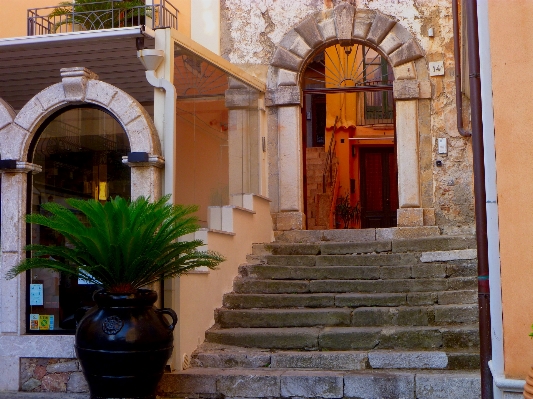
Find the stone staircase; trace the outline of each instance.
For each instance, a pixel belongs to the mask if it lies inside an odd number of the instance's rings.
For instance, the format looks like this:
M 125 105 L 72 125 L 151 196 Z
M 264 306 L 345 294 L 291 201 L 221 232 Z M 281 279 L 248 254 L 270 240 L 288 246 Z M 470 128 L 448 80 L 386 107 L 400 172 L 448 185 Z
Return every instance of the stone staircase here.
M 306 232 L 292 232 L 286 237 L 278 236 L 275 243 L 255 245 L 247 263 L 240 266 L 233 292 L 225 295 L 223 307 L 215 312 L 215 325 L 206 332 L 206 340 L 191 357 L 191 368 L 178 373 L 165 374 L 158 394 L 164 398 L 267 398 L 460 399 L 480 398 L 477 286 L 474 236 L 438 236 L 409 239 L 354 240 L 336 230 L 335 241 L 299 242 L 293 241 L 313 241 Z

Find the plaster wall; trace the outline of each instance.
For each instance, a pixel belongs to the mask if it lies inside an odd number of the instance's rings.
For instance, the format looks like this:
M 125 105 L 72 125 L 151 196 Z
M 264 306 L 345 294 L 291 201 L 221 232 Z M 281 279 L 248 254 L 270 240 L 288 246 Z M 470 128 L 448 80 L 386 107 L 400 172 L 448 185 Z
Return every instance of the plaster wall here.
M 271 227 L 272 223 L 270 213 L 269 201 L 261 197 L 253 196 L 253 209 L 255 213 L 251 213 L 240 209 L 233 209 L 233 234 L 209 232 L 207 239 L 209 249 L 222 253 L 227 258 L 217 269 L 206 273 L 193 273 L 179 277 L 179 327 L 180 345 L 176 367 L 180 367 L 181 362 L 185 353 L 189 356 L 204 339 L 204 334 L 214 323 L 214 314 L 213 310 L 221 307 L 223 294 L 231 292 L 233 280 L 238 272 L 238 266 L 246 261 L 246 255 L 251 253 L 253 243 L 272 242 L 273 235 Z
M 521 1 L 502 2 L 497 0 L 490 0 L 489 5 L 489 22 L 491 49 L 493 94 L 499 217 L 500 247 L 503 320 L 505 376 L 509 378 L 517 378 L 524 379 L 533 361 L 533 344 L 529 335 L 533 318 L 533 310 L 530 305 L 533 300 L 533 276 L 531 272 L 533 265 L 532 251 L 533 199 L 533 171 L 526 167 L 530 162 L 533 151 L 533 142 L 528 128 L 533 122 L 531 88 L 533 84 L 533 77 L 527 72 L 533 64 L 533 40 L 530 33 L 530 28 L 533 23 L 533 3 Z
M 34 8 L 52 6 L 58 3 L 53 0 L 27 0 L 23 1 L 17 0 L 2 0 L 2 7 L 0 7 L 0 21 L 3 21 L 0 25 L 0 38 L 18 37 L 27 36 L 27 10 L 30 8 Z
M 267 68 L 273 58 L 274 52 L 286 34 L 309 15 L 321 11 L 327 13 L 341 3 L 351 3 L 359 10 L 376 10 L 396 20 L 411 33 L 420 45 L 428 62 L 444 61 L 444 75 L 430 77 L 428 67 L 423 58 L 411 63 L 409 68 L 394 71 L 403 75 L 395 78 L 430 81 L 425 94 L 418 101 L 418 130 L 420 193 L 420 208 L 435 208 L 436 222 L 443 232 L 451 234 L 474 232 L 474 219 L 471 141 L 460 136 L 456 128 L 453 46 L 453 26 L 451 2 L 444 0 L 429 0 L 422 2 L 411 0 L 396 2 L 385 0 L 361 0 L 345 2 L 338 0 L 255 0 L 221 0 L 221 55 L 233 63 L 246 66 L 255 65 Z M 272 144 L 275 140 L 269 135 L 278 133 L 276 127 L 270 125 L 277 122 L 275 118 L 269 117 L 268 152 L 276 154 L 280 149 Z M 437 155 L 437 138 L 446 138 L 448 142 L 448 155 Z M 277 174 L 288 173 L 281 168 L 277 169 L 270 160 L 270 180 L 277 179 Z M 273 212 L 277 212 L 276 201 L 275 187 L 270 183 L 269 197 L 273 200 Z M 435 35 L 432 39 L 427 33 L 430 27 L 434 29 Z M 443 167 L 436 167 L 436 160 L 442 160 Z M 465 125 L 469 118 L 465 115 Z M 290 123 L 283 119 L 283 124 Z

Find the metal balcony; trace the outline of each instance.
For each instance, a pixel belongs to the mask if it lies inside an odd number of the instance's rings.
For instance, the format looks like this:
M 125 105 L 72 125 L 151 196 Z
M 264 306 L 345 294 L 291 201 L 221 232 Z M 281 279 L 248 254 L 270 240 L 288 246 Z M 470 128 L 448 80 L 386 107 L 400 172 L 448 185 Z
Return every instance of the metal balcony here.
M 110 0 L 89 2 L 80 1 L 69 4 L 62 3 L 56 6 L 27 9 L 28 21 L 27 32 L 28 36 L 84 31 L 140 26 L 144 25 L 152 29 L 173 28 L 178 29 L 178 9 L 166 0 L 158 0 L 149 5 L 142 4 L 141 0 L 131 0 L 126 2 L 122 0 Z

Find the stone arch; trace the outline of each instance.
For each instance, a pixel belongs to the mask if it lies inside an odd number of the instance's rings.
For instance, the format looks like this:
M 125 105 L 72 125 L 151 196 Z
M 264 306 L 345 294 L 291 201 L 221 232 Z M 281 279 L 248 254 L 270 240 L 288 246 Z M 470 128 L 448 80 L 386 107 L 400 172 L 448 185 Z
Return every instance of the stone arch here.
M 424 53 L 417 40 L 407 29 L 394 19 L 375 10 L 358 9 L 347 3 L 343 3 L 330 10 L 311 14 L 285 34 L 274 52 L 269 67 L 267 83 L 266 105 L 271 107 L 271 123 L 278 126 L 277 135 L 273 140 L 270 164 L 274 166 L 271 171 L 269 194 L 273 201 L 272 211 L 277 230 L 299 229 L 305 226 L 303 210 L 303 193 L 300 107 L 302 99 L 300 84 L 305 68 L 315 54 L 334 44 L 346 44 L 361 43 L 377 49 L 393 67 L 395 78 L 393 95 L 397 103 L 397 138 L 400 198 L 400 209 L 398 213 L 398 225 L 424 225 L 424 207 L 432 204 L 431 195 L 421 196 L 419 155 L 418 114 L 419 100 L 431 98 L 431 87 Z M 432 159 L 423 159 L 424 168 L 430 167 Z
M 132 152 L 145 152 L 152 156 L 161 157 L 161 145 L 154 125 L 150 117 L 142 106 L 131 96 L 118 88 L 99 80 L 97 75 L 82 66 L 75 68 L 66 68 L 61 70 L 62 81 L 43 90 L 26 103 L 14 119 L 9 132 L 0 132 L 1 137 L 10 139 L 10 144 L 2 149 L 1 155 L 3 159 L 14 159 L 26 162 L 28 148 L 38 128 L 51 114 L 64 107 L 74 104 L 92 104 L 100 106 L 112 114 L 123 127 L 129 139 Z

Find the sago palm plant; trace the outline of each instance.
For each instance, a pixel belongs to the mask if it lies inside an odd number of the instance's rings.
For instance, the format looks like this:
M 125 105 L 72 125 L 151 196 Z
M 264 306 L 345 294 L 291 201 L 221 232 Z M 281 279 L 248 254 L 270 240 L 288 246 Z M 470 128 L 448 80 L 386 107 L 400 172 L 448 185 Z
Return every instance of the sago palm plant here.
M 94 200 L 87 200 L 68 199 L 66 203 L 83 215 L 82 220 L 71 210 L 57 203 L 48 203 L 41 205 L 50 215 L 35 214 L 27 215 L 27 222 L 45 226 L 63 235 L 68 243 L 64 246 L 28 245 L 25 249 L 32 252 L 33 257 L 26 259 L 19 265 L 9 270 L 7 277 L 12 278 L 25 271 L 36 268 L 46 268 L 73 275 L 100 286 L 107 291 L 113 293 L 129 293 L 164 278 L 174 277 L 200 266 L 206 266 L 212 269 L 225 259 L 219 254 L 211 251 L 205 252 L 196 249 L 204 243 L 200 240 L 186 241 L 179 242 L 177 238 L 198 230 L 197 219 L 191 214 L 197 210 L 197 206 L 170 205 L 167 196 L 153 203 L 143 197 L 131 202 L 119 197 L 112 199 L 104 204 Z

